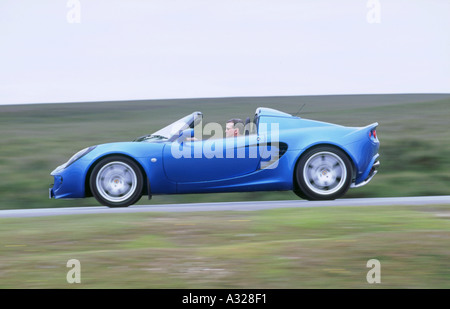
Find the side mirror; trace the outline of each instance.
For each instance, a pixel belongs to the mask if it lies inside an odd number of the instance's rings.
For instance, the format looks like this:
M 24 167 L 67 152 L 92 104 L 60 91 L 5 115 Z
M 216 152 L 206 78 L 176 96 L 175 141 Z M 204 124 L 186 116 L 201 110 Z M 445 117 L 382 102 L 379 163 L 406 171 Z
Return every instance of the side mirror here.
M 181 131 L 177 140 L 180 144 L 188 138 L 190 138 L 194 137 L 194 129 L 188 129 Z

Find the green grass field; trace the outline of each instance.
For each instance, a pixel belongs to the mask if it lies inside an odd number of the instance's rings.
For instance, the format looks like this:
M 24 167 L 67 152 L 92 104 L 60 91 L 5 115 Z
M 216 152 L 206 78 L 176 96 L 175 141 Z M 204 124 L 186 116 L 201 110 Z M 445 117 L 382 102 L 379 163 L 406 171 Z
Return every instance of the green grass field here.
M 87 215 L 29 218 L 0 218 L 0 288 L 450 288 L 450 275 L 448 264 L 450 257 L 450 205 L 434 206 L 410 206 L 291 208 L 261 211 Z M 382 164 L 379 173 L 368 186 L 350 191 L 345 197 L 373 197 L 439 195 L 450 194 L 450 95 L 387 95 L 204 99 L 0 106 L 0 209 L 62 207 L 99 205 L 93 198 L 77 200 L 48 200 L 48 187 L 53 181 L 49 173 L 81 148 L 101 143 L 129 140 L 150 133 L 195 110 L 203 111 L 206 122 L 224 122 L 230 118 L 252 116 L 257 107 L 264 106 L 295 114 L 304 103 L 301 117 L 352 126 L 362 126 L 379 121 L 380 159 Z M 150 202 L 144 197 L 139 204 L 185 203 L 192 202 L 298 199 L 292 192 L 245 193 L 155 196 Z M 81 264 L 81 284 L 68 284 L 66 262 L 77 258 Z M 377 258 L 381 264 L 381 284 L 368 284 L 366 262 Z
M 53 181 L 49 174 L 55 167 L 65 162 L 77 151 L 88 146 L 106 142 L 125 141 L 153 132 L 179 118 L 196 110 L 204 112 L 204 122 L 224 122 L 233 117 L 252 117 L 257 107 L 270 107 L 294 114 L 305 104 L 300 113 L 301 117 L 351 126 L 362 126 L 379 121 L 378 135 L 381 142 L 380 155 L 381 165 L 380 172 L 368 186 L 350 191 L 346 197 L 376 197 L 450 194 L 450 94 L 420 95 L 403 95 L 306 96 L 302 97 L 222 98 L 210 99 L 160 100 L 117 102 L 0 106 L 0 209 L 99 205 L 94 199 L 65 201 L 59 200 L 48 200 L 48 187 Z M 150 202 L 155 204 L 200 201 L 206 202 L 218 201 L 298 199 L 292 192 L 260 192 L 254 193 L 212 194 L 169 196 L 155 196 Z M 145 197 L 139 203 L 150 203 Z
M 412 206 L 291 208 L 259 211 L 183 213 L 156 213 L 89 215 L 31 218 L 0 218 L 0 288 L 150 288 L 154 289 L 167 288 L 183 289 L 236 288 L 363 288 L 450 288 L 450 271 L 448 265 L 450 254 L 450 210 L 448 205 L 430 207 Z M 69 284 L 65 278 L 70 269 L 65 264 L 72 259 L 79 260 L 81 267 L 81 284 Z M 367 263 L 371 258 L 380 261 L 381 284 L 369 284 L 365 278 L 369 270 Z

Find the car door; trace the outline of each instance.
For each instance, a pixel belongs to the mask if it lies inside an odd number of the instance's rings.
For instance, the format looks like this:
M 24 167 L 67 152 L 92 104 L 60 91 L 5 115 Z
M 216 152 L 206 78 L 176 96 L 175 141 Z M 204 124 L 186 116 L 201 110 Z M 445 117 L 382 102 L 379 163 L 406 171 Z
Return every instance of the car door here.
M 185 141 L 181 143 L 175 142 L 166 144 L 164 151 L 163 162 L 166 175 L 169 180 L 179 183 L 208 182 L 213 182 L 240 176 L 254 172 L 259 168 L 260 156 L 258 149 L 258 138 L 255 133 L 254 135 L 243 136 L 232 138 L 214 139 L 210 139 L 198 141 Z

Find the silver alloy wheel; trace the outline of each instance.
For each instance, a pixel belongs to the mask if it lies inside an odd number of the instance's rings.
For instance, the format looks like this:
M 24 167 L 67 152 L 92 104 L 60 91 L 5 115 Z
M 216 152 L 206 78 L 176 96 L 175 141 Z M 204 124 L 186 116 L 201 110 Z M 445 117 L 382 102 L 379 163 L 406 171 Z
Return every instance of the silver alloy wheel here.
M 137 185 L 137 176 L 132 167 L 123 162 L 117 161 L 113 161 L 103 166 L 98 173 L 96 179 L 96 184 L 99 194 L 105 199 L 111 202 L 120 203 L 130 198 L 135 192 Z
M 323 151 L 313 154 L 306 162 L 303 171 L 303 177 L 308 188 L 315 193 L 322 195 L 330 195 L 340 190 L 345 184 L 347 176 L 347 169 L 344 162 L 337 154 L 327 151 Z

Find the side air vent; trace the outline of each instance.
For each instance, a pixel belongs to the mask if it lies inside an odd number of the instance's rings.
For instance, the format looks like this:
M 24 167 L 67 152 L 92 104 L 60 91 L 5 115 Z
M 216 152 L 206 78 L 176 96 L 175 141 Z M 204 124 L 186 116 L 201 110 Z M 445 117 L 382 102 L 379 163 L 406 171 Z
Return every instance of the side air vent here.
M 286 153 L 288 149 L 288 145 L 286 143 L 280 142 L 278 144 L 273 144 L 269 142 L 269 143 L 259 145 L 261 151 L 261 149 L 263 149 L 261 154 L 260 169 L 264 169 L 268 167 L 278 160 Z

